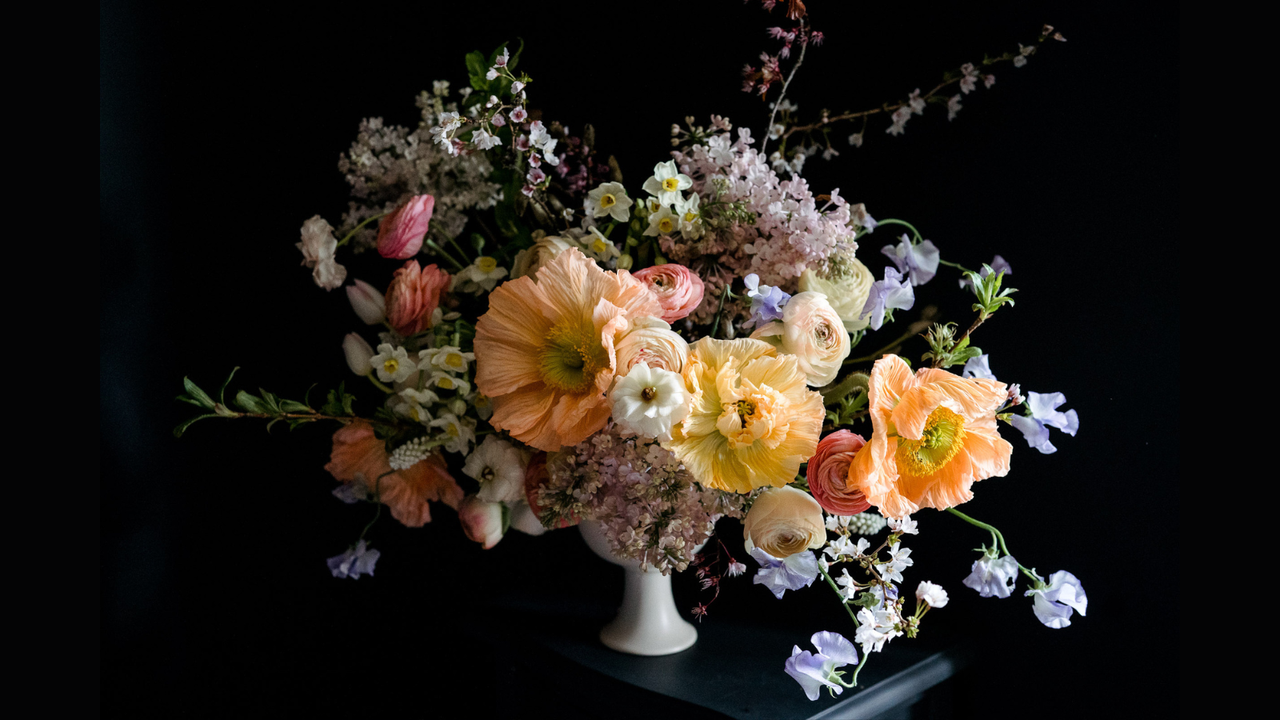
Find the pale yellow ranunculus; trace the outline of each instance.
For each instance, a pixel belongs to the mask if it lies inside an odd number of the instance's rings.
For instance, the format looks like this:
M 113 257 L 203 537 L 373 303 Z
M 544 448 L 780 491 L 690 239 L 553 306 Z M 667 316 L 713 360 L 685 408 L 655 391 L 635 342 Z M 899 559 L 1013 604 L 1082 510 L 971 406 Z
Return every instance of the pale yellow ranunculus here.
M 825 543 L 826 535 L 822 508 L 809 494 L 790 486 L 767 489 L 756 499 L 744 521 L 744 538 L 773 557 L 784 558 L 807 549 L 819 548 Z

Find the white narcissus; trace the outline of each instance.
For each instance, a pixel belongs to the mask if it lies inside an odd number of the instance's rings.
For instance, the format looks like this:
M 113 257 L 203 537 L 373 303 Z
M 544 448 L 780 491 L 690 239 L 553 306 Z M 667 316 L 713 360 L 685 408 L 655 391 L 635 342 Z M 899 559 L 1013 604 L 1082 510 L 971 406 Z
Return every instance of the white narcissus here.
M 641 189 L 656 197 L 662 205 L 671 205 L 680 201 L 682 191 L 689 189 L 692 185 L 692 179 L 688 176 L 679 172 L 673 159 L 656 165 L 653 176 L 646 180 Z
M 589 192 L 584 204 L 586 211 L 594 217 L 602 217 L 608 215 L 618 222 L 625 222 L 629 219 L 630 211 L 633 201 L 627 196 L 625 188 L 621 183 L 611 182 L 602 184 L 595 189 Z
M 613 419 L 626 432 L 663 441 L 671 440 L 670 432 L 674 424 L 682 421 L 688 416 L 690 399 L 682 376 L 674 372 L 657 368 L 650 368 L 644 361 L 633 365 L 625 377 L 618 380 L 610 394 Z

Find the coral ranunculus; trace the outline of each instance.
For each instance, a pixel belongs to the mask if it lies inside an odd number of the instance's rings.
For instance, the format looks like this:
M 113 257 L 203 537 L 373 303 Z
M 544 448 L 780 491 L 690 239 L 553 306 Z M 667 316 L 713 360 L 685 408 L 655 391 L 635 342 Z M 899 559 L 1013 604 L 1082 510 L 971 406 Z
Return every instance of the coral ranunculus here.
M 347 425 L 334 433 L 331 460 L 325 467 L 336 479 L 346 482 L 354 482 L 358 474 L 363 477 L 370 495 L 376 494 L 390 509 L 393 517 L 407 527 L 420 527 L 431 520 L 428 501 L 441 501 L 455 510 L 463 497 L 463 491 L 449 473 L 442 455 L 438 452 L 404 470 L 391 472 L 384 442 L 376 437 L 372 425 L 360 419 Z
M 385 297 L 387 320 L 401 336 L 408 337 L 430 327 L 432 315 L 439 304 L 442 291 L 450 285 L 450 275 L 433 264 L 421 268 L 416 260 L 410 260 L 401 268 L 396 270 Z
M 703 487 L 745 493 L 764 486 L 782 487 L 794 479 L 800 466 L 815 452 L 825 414 L 821 395 L 806 388 L 806 379 L 794 356 L 779 356 L 771 344 L 755 339 L 718 340 L 706 337 L 693 344 L 683 373 L 688 391 L 694 399 L 690 415 L 673 429 L 669 448 L 685 465 Z
M 616 341 L 630 329 L 632 318 L 660 315 L 662 309 L 653 293 L 626 271 L 606 272 L 574 247 L 560 253 L 537 271 L 537 279 L 518 277 L 499 286 L 490 294 L 488 311 L 476 322 L 476 387 L 494 403 L 491 425 L 538 449 L 552 451 L 581 442 L 604 427 L 612 409 L 605 395 L 612 383 L 617 366 Z
M 872 439 L 858 452 L 849 468 L 849 488 L 860 490 L 871 504 L 887 517 L 902 517 L 923 508 L 947 509 L 972 499 L 972 482 L 1008 473 L 1012 446 L 999 436 L 995 412 L 1007 398 L 1007 385 L 990 379 L 966 379 L 941 369 L 923 368 L 913 374 L 906 362 L 896 355 L 886 355 L 874 363 L 869 386 L 869 407 L 873 430 Z
M 807 461 L 806 476 L 809 488 L 815 500 L 829 513 L 842 516 L 852 516 L 870 508 L 870 504 L 861 491 L 848 486 L 848 469 L 857 453 L 866 443 L 863 437 L 843 429 L 829 434 L 820 441 L 816 453 Z

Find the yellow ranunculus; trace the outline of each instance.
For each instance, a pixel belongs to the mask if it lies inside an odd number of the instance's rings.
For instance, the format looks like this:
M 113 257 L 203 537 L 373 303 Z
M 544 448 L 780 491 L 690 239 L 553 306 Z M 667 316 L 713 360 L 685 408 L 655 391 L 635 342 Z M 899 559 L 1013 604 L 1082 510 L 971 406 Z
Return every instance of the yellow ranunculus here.
M 756 499 L 744 521 L 744 538 L 773 557 L 784 558 L 807 549 L 821 547 L 825 542 L 826 534 L 822 508 L 810 495 L 794 487 L 768 488 Z

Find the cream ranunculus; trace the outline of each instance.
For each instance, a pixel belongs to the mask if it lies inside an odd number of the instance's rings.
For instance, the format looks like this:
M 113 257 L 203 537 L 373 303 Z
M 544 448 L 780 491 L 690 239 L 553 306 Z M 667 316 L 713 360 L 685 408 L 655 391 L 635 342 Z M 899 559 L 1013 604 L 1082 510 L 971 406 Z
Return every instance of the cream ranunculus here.
M 535 275 L 536 271 L 564 250 L 578 245 L 558 236 L 546 236 L 537 240 L 532 247 L 517 253 L 511 273 L 511 278 Z
M 826 540 L 826 530 L 821 506 L 808 494 L 790 485 L 779 488 L 768 488 L 755 500 L 744 521 L 744 538 L 758 548 L 776 558 L 785 558 L 804 550 L 822 547 Z
M 753 332 L 751 337 L 771 343 L 783 353 L 796 356 L 800 370 L 805 374 L 807 384 L 815 387 L 827 385 L 834 380 L 851 349 L 850 339 L 841 319 L 823 293 L 809 291 L 796 294 L 785 305 L 782 321 L 773 321 Z
M 634 364 L 645 362 L 650 368 L 667 370 L 680 374 L 688 358 L 688 344 L 681 336 L 671 330 L 669 323 L 654 317 L 643 317 L 634 319 L 631 330 L 616 345 L 617 371 L 618 376 L 626 374 Z
M 865 265 L 855 258 L 849 258 L 825 275 L 820 275 L 812 269 L 805 269 L 799 280 L 799 290 L 820 292 L 826 295 L 830 304 L 842 320 L 847 331 L 852 332 L 865 329 L 870 324 L 870 316 L 860 318 L 875 279 L 872 273 Z

